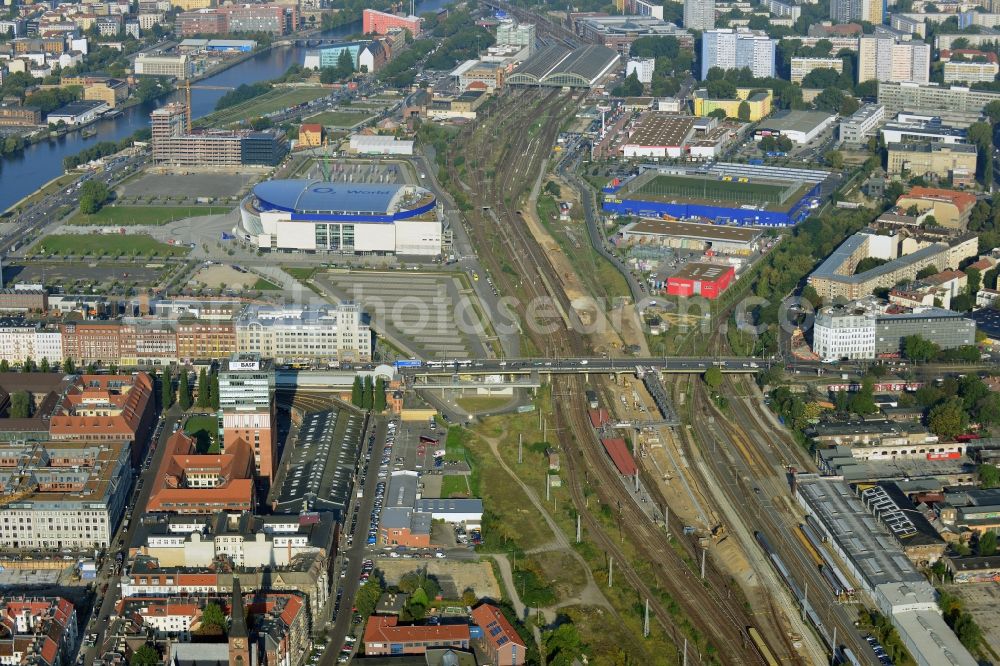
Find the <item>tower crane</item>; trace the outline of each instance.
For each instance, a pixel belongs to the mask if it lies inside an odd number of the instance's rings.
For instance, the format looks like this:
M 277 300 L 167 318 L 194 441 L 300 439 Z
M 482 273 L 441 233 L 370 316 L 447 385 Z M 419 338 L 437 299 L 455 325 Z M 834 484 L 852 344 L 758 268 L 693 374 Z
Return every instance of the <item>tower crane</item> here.
M 182 84 L 184 92 L 184 99 L 186 115 L 186 131 L 189 135 L 192 131 L 192 121 L 191 92 L 192 89 L 205 90 L 235 90 L 234 86 L 193 85 L 188 80 L 184 80 Z

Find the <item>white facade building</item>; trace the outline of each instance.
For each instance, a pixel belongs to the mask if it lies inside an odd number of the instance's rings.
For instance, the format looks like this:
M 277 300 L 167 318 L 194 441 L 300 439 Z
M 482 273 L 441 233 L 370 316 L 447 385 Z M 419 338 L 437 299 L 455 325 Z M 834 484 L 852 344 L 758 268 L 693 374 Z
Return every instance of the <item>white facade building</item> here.
M 684 0 L 683 17 L 683 27 L 689 30 L 712 30 L 715 26 L 715 0 Z
M 626 77 L 635 72 L 639 81 L 644 84 L 651 84 L 653 74 L 655 67 L 655 59 L 651 58 L 633 58 L 628 61 L 626 67 Z
M 706 30 L 702 36 L 702 62 L 701 79 L 706 79 L 709 70 L 714 66 L 725 70 L 749 68 L 756 79 L 775 76 L 775 50 L 776 40 L 770 38 L 762 32 L 732 29 Z
M 813 352 L 822 359 L 875 359 L 876 337 L 876 317 L 874 312 L 849 310 L 835 306 L 823 307 L 817 314 L 813 329 Z
M 843 60 L 836 58 L 792 57 L 790 67 L 790 80 L 794 83 L 801 83 L 807 74 L 816 69 L 834 69 L 839 73 L 843 71 Z
M 387 135 L 374 135 L 352 134 L 349 139 L 349 151 L 353 153 L 364 154 L 391 155 L 413 155 L 414 142 L 410 140 L 400 140 L 393 136 Z
M 310 310 L 303 308 L 251 307 L 236 321 L 237 349 L 239 353 L 256 353 L 280 363 L 339 361 L 343 360 L 366 361 L 371 359 L 372 346 L 370 326 L 364 321 L 359 305 L 347 303 L 321 310 Z
M 840 141 L 849 145 L 859 145 L 875 134 L 878 127 L 884 122 L 886 116 L 884 104 L 866 104 L 848 118 L 841 120 L 840 127 Z
M 5 360 L 12 364 L 22 363 L 29 357 L 37 363 L 44 358 L 53 364 L 62 362 L 62 335 L 58 329 L 48 330 L 38 326 L 6 326 L 0 328 L 0 360 Z

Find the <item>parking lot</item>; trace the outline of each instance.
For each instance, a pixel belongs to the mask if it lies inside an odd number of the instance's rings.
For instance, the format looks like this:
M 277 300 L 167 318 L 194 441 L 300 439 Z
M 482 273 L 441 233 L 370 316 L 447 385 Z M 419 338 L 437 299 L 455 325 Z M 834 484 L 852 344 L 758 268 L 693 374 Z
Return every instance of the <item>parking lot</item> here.
M 125 183 L 121 188 L 121 199 L 128 201 L 138 200 L 148 202 L 154 199 L 162 203 L 200 197 L 206 197 L 218 200 L 225 200 L 247 191 L 251 184 L 260 178 L 259 174 L 245 173 L 193 173 L 189 174 L 147 173 Z
M 480 322 L 472 306 L 475 296 L 464 288 L 457 278 L 443 274 L 432 274 L 395 271 L 390 273 L 358 271 L 346 273 L 326 273 L 317 275 L 314 279 L 324 285 L 339 298 L 359 303 L 373 318 L 375 325 L 391 339 L 398 339 L 420 356 L 429 359 L 459 359 L 487 355 L 478 331 Z
M 3 266 L 4 284 L 9 284 L 14 282 L 68 288 L 81 283 L 94 282 L 105 285 L 114 282 L 143 284 L 148 286 L 157 285 L 163 272 L 163 264 L 145 264 L 98 262 L 91 263 L 75 262 L 51 262 L 33 261 L 26 264 L 7 264 Z

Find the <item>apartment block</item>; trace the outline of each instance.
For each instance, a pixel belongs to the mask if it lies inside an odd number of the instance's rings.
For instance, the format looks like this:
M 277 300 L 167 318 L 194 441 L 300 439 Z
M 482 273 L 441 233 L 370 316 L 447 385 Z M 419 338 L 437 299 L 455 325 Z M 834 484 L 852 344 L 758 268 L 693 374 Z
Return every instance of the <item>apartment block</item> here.
M 701 80 L 705 79 L 709 70 L 715 66 L 725 70 L 749 68 L 755 77 L 760 78 L 772 77 L 775 73 L 775 41 L 762 32 L 733 29 L 706 30 L 702 36 L 702 61 Z
M 686 30 L 711 30 L 715 28 L 715 0 L 684 0 L 683 15 L 683 25 Z
M 840 73 L 843 71 L 843 60 L 836 58 L 792 57 L 790 67 L 791 65 L 790 79 L 792 82 L 801 84 L 802 81 L 808 73 L 816 69 L 832 69 Z
M 12 365 L 17 365 L 23 363 L 29 358 L 37 363 L 45 359 L 51 364 L 62 363 L 62 335 L 58 329 L 48 328 L 39 323 L 22 325 L 0 326 L 0 359 L 5 360 Z
M 876 25 L 881 25 L 883 21 L 883 5 L 882 0 L 830 0 L 830 17 L 833 22 L 838 24 L 864 21 Z
M 78 645 L 77 615 L 74 605 L 63 597 L 24 597 L 11 594 L 0 598 L 0 616 L 3 620 L 5 630 L 0 639 L 0 654 L 4 655 L 4 663 L 14 666 L 21 664 L 31 664 L 39 666 L 60 666 L 73 663 Z
M 202 319 L 192 320 L 184 318 L 176 323 L 176 343 L 178 359 L 182 362 L 224 358 L 233 353 L 236 348 L 236 331 L 234 321 L 209 321 Z
M 894 115 L 903 112 L 912 112 L 941 117 L 942 121 L 961 125 L 966 127 L 981 117 L 984 107 L 992 101 L 1000 100 L 1000 93 L 955 86 L 940 86 L 936 84 L 925 84 L 890 82 L 881 82 L 878 87 L 878 103 L 885 106 L 887 114 Z
M 120 332 L 120 355 L 118 364 L 127 367 L 146 367 L 171 365 L 178 362 L 177 335 L 171 322 L 152 319 L 127 318 L 122 321 Z
M 905 169 L 912 177 L 930 175 L 944 179 L 951 178 L 956 171 L 974 174 L 976 169 L 977 151 L 975 146 L 966 144 L 906 143 L 890 143 L 888 149 L 887 172 L 891 175 L 901 174 Z
M 953 51 L 962 57 L 953 56 L 946 59 L 943 51 L 940 59 L 944 62 L 943 69 L 944 83 L 966 83 L 993 82 L 1000 71 L 997 55 L 991 52 L 975 51 L 968 55 Z
M 887 33 L 874 34 L 860 37 L 858 57 L 858 83 L 873 80 L 881 82 L 908 82 L 927 84 L 929 80 L 931 50 L 930 45 L 920 41 L 902 41 L 896 35 Z
M 8 501 L 0 510 L 0 545 L 7 548 L 44 549 L 75 549 L 84 550 L 108 547 L 127 506 L 131 480 L 130 444 L 126 441 L 113 440 L 101 443 L 75 441 L 19 442 L 0 442 L 0 490 Z

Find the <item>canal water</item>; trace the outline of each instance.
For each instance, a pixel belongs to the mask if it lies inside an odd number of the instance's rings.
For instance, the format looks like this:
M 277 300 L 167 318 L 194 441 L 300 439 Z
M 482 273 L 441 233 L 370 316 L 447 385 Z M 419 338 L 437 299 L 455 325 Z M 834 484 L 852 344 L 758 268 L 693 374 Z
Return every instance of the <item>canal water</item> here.
M 165 97 L 146 104 L 129 107 L 120 117 L 101 121 L 91 126 L 98 131 L 96 135 L 85 138 L 78 132 L 67 134 L 54 141 L 47 140 L 29 146 L 19 155 L 0 159 L 0 211 L 5 210 L 52 179 L 62 175 L 64 158 L 78 153 L 98 141 L 117 141 L 132 134 L 137 130 L 148 126 L 150 113 L 156 107 L 171 101 L 173 97 Z M 306 47 L 287 46 L 273 48 L 211 77 L 201 80 L 197 84 L 235 87 L 241 84 L 273 79 L 283 74 L 292 64 L 303 64 Z M 192 89 L 192 115 L 196 118 L 212 113 L 218 100 L 227 91 Z M 342 38 L 361 31 L 361 25 L 359 21 L 319 34 L 323 38 Z M 426 0 L 417 3 L 418 13 L 436 11 L 451 0 Z

